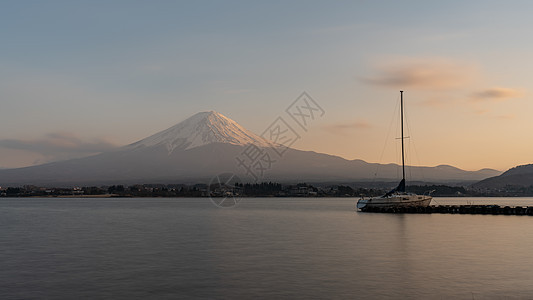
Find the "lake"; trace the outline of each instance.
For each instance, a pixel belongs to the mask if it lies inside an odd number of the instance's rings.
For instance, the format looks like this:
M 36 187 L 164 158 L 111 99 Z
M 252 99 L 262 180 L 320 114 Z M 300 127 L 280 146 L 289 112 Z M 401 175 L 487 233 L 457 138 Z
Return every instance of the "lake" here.
M 355 212 L 355 198 L 245 198 L 234 208 L 217 208 L 209 199 L 167 198 L 0 198 L 0 299 L 22 299 L 107 298 L 120 299 L 141 298 L 164 299 L 188 298 L 199 299 L 440 299 L 514 299 L 533 298 L 533 216 L 425 214 L 381 214 Z M 437 204 L 491 204 L 533 206 L 533 198 L 435 198 Z

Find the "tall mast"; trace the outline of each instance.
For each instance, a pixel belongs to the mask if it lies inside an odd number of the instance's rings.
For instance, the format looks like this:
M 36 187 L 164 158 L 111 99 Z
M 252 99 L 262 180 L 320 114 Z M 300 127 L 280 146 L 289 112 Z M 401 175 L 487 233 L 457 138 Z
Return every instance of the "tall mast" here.
M 405 170 L 404 151 L 404 136 L 403 117 L 403 91 L 400 91 L 401 95 L 401 139 L 402 157 L 402 179 L 405 180 Z

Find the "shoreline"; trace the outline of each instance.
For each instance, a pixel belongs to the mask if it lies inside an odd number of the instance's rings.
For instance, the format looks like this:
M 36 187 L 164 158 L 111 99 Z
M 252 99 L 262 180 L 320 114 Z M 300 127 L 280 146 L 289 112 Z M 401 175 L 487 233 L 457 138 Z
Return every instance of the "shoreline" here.
M 145 196 L 129 195 L 107 194 L 100 195 L 47 195 L 25 196 L 0 196 L 0 199 L 5 198 L 61 198 L 68 199 L 81 198 L 79 199 L 88 198 L 100 198 L 104 199 L 111 198 L 203 198 L 207 199 L 212 198 L 224 198 L 217 196 Z M 348 198 L 357 199 L 362 198 L 359 196 L 333 196 L 329 195 L 325 196 L 309 196 L 289 195 L 285 196 L 269 195 L 260 196 L 256 195 L 248 196 L 245 195 L 241 196 L 236 196 L 236 198 L 314 198 L 318 199 L 323 198 Z M 445 195 L 433 196 L 433 198 L 453 198 L 457 199 L 468 198 L 533 198 L 533 196 L 524 196 L 520 195 L 512 196 L 467 196 Z

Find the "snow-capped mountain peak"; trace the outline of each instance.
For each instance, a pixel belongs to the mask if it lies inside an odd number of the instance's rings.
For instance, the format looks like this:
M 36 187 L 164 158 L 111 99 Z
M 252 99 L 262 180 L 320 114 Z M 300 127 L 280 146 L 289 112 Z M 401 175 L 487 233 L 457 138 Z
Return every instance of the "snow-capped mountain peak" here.
M 271 147 L 273 143 L 249 131 L 234 121 L 215 111 L 207 111 L 198 113 L 179 123 L 169 128 L 128 146 L 136 148 L 144 146 L 148 147 L 164 145 L 170 154 L 176 149 L 181 149 L 185 150 L 201 146 L 212 143 L 227 143 L 237 145 L 241 145 L 254 144 L 261 147 Z

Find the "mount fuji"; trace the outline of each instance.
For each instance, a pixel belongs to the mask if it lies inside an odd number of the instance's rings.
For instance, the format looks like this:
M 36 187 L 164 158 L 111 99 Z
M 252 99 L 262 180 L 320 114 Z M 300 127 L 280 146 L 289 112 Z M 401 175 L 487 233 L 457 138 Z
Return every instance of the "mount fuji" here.
M 234 145 L 245 146 L 249 144 L 254 144 L 260 147 L 273 147 L 275 144 L 247 130 L 234 121 L 214 111 L 198 113 L 176 125 L 146 138 L 126 147 L 132 149 L 146 147 L 155 147 L 164 146 L 168 151 L 169 156 L 175 150 L 186 150 L 214 143 L 222 143 Z
M 255 134 L 232 120 L 214 111 L 198 113 L 176 125 L 132 144 L 93 156 L 21 168 L 0 170 L 0 186 L 10 186 L 27 184 L 53 186 L 153 183 L 207 183 L 215 176 L 222 173 L 236 173 L 244 183 L 254 181 L 243 167 L 238 165 L 236 158 L 252 145 L 261 151 L 265 151 L 285 147 Z M 282 156 L 277 159 L 260 179 L 266 181 L 291 182 L 341 182 L 345 183 L 371 180 L 378 169 L 381 181 L 393 181 L 397 179 L 398 165 L 394 164 L 383 165 L 365 162 L 361 160 L 347 160 L 337 156 L 288 148 L 284 148 Z M 446 182 L 477 181 L 500 174 L 499 171 L 487 169 L 473 172 L 461 170 L 450 166 L 439 166 L 435 167 L 412 167 L 412 174 L 424 174 L 423 178 L 412 178 L 429 182 Z

